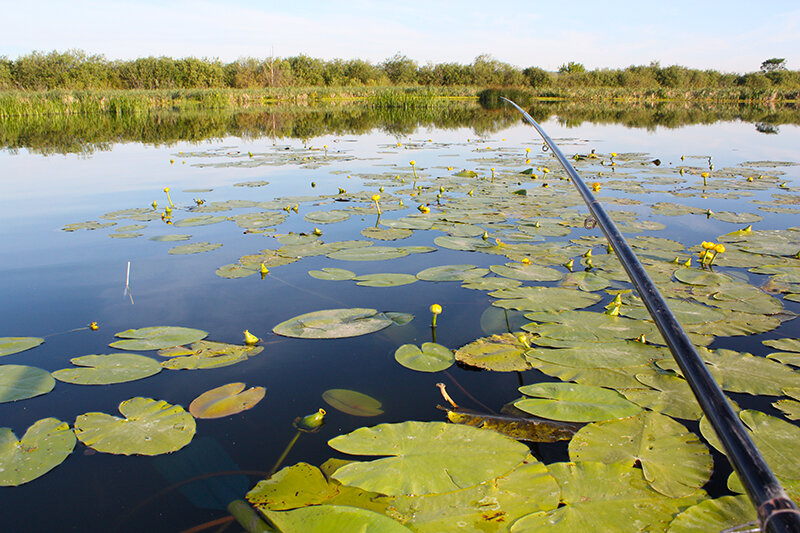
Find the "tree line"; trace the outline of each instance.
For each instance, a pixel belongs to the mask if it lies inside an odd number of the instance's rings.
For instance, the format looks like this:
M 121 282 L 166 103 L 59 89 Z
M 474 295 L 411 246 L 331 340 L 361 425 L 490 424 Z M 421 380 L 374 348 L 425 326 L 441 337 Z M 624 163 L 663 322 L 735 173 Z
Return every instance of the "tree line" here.
M 90 55 L 80 50 L 35 52 L 12 59 L 0 55 L 0 90 L 12 91 L 85 90 L 197 89 L 220 88 L 248 89 L 278 87 L 414 86 L 445 87 L 453 86 L 542 88 L 607 87 L 638 89 L 664 88 L 675 89 L 733 88 L 789 90 L 800 89 L 800 71 L 787 70 L 784 58 L 771 58 L 764 61 L 758 71 L 743 74 L 694 69 L 676 65 L 662 67 L 658 62 L 621 69 L 586 69 L 581 63 L 570 61 L 553 72 L 534 66 L 522 69 L 485 55 L 477 56 L 470 65 L 451 62 L 421 65 L 400 53 L 377 64 L 359 59 L 341 59 L 325 60 L 302 55 L 284 58 L 243 58 L 227 63 L 216 59 L 148 57 L 131 60 L 110 60 L 99 54 Z

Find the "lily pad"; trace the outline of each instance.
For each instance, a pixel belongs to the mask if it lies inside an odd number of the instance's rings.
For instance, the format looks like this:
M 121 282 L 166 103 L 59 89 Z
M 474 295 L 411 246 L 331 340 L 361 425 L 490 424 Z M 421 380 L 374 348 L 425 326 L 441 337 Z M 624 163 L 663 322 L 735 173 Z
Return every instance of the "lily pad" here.
M 174 255 L 184 255 L 200 253 L 211 251 L 221 247 L 223 245 L 219 243 L 199 242 L 190 244 L 177 246 L 170 249 L 167 253 Z
M 421 280 L 430 281 L 458 281 L 471 280 L 482 277 L 488 273 L 488 269 L 479 268 L 469 264 L 459 264 L 455 265 L 445 265 L 428 268 L 417 273 L 416 277 Z
M 358 276 L 354 278 L 359 286 L 378 287 L 387 287 L 407 285 L 416 282 L 417 278 L 413 275 L 409 274 L 395 273 L 377 273 L 375 274 L 369 274 Z
M 192 235 L 186 234 L 169 234 L 165 235 L 162 235 L 150 237 L 148 240 L 159 242 L 170 242 L 185 241 L 190 239 Z
M 119 411 L 126 418 L 121 418 L 98 412 L 92 412 L 80 415 L 75 420 L 75 431 L 77 438 L 86 445 L 100 452 L 127 455 L 137 454 L 144 455 L 157 455 L 176 451 L 189 444 L 195 434 L 196 426 L 194 418 L 179 405 L 173 405 L 161 400 L 139 397 L 134 397 L 119 404 Z
M 408 229 L 396 228 L 385 228 L 369 227 L 361 230 L 361 234 L 367 238 L 388 241 L 404 239 L 412 235 L 413 231 Z
M 201 215 L 200 216 L 192 217 L 176 221 L 173 225 L 175 227 L 191 227 L 215 224 L 228 220 L 225 216 Z
M 26 337 L 0 337 L 0 356 L 3 356 L 17 353 L 36 347 L 44 342 L 44 338 Z
M 378 416 L 384 412 L 381 408 L 382 404 L 377 400 L 365 394 L 356 391 L 345 389 L 331 389 L 324 392 L 322 397 L 325 402 L 332 407 L 344 413 L 356 416 L 367 417 Z
M 198 341 L 206 337 L 208 333 L 201 330 L 182 327 L 158 326 L 136 329 L 130 329 L 116 333 L 115 336 L 124 339 L 108 345 L 114 348 L 135 351 L 142 351 L 157 350 L 187 344 Z
M 524 355 L 529 348 L 519 340 L 517 336 L 511 333 L 503 333 L 477 339 L 455 351 L 455 359 L 470 366 L 496 371 L 527 371 L 530 367 Z
M 137 354 L 120 353 L 105 355 L 89 355 L 73 358 L 69 361 L 74 365 L 83 368 L 70 368 L 53 371 L 52 376 L 61 381 L 75 384 L 88 385 L 102 385 L 127 382 L 145 378 L 159 373 L 162 368 L 160 363 L 152 358 Z
M 762 341 L 764 345 L 774 348 L 778 350 L 789 352 L 796 352 L 800 353 L 800 339 L 788 338 L 783 338 L 781 339 L 773 339 Z
M 208 369 L 229 366 L 243 361 L 262 352 L 263 346 L 236 345 L 203 340 L 192 344 L 189 348 L 181 346 L 163 349 L 159 350 L 158 355 L 171 358 L 161 363 L 162 367 L 173 370 L 185 370 Z
M 343 453 L 359 455 L 386 455 L 391 456 L 368 462 L 353 462 L 338 468 L 332 477 L 344 484 L 388 495 L 440 493 L 468 487 L 487 481 L 508 472 L 521 463 L 530 452 L 527 446 L 500 434 L 467 426 L 437 422 L 419 422 L 411 421 L 397 424 L 382 424 L 368 428 L 360 428 L 349 434 L 336 437 L 328 442 L 330 446 Z
M 536 312 L 541 311 L 561 311 L 577 309 L 587 307 L 596 303 L 602 298 L 598 295 L 577 290 L 555 287 L 547 287 L 538 286 L 534 287 L 522 287 L 507 289 L 501 289 L 488 294 L 499 299 L 491 304 L 503 308 Z
M 705 445 L 682 425 L 669 417 L 656 412 L 643 412 L 629 418 L 589 424 L 577 432 L 569 444 L 570 460 L 575 461 L 596 461 L 608 464 L 622 462 L 632 466 L 641 465 L 644 476 L 654 490 L 673 498 L 688 496 L 694 493 L 707 482 L 711 475 L 713 463 L 712 457 Z
M 195 418 L 206 419 L 220 418 L 233 415 L 252 408 L 264 398 L 266 390 L 264 387 L 254 387 L 244 390 L 246 385 L 240 381 L 220 386 L 205 392 L 193 400 L 189 407 L 189 411 Z
M 356 275 L 355 273 L 349 270 L 329 267 L 325 267 L 320 270 L 313 270 L 309 271 L 309 275 L 317 279 L 337 281 L 350 280 L 354 279 Z
M 519 391 L 532 398 L 521 399 L 513 403 L 515 407 L 532 415 L 559 421 L 580 422 L 601 421 L 627 417 L 641 412 L 642 408 L 626 399 L 615 391 L 599 387 L 570 383 L 539 383 L 520 387 Z
M 680 268 L 675 271 L 674 276 L 680 281 L 687 284 L 696 285 L 718 285 L 734 281 L 731 277 L 726 275 L 705 270 L 693 268 Z
M 669 526 L 668 533 L 694 533 L 700 531 L 727 531 L 739 530 L 739 526 L 757 520 L 757 514 L 749 498 L 745 494 L 736 496 L 724 496 L 719 498 L 703 501 L 687 509 L 676 516 Z
M 533 264 L 526 265 L 521 263 L 508 263 L 504 265 L 494 265 L 490 266 L 490 270 L 496 274 L 503 277 L 513 279 L 524 281 L 557 281 L 563 278 L 562 273 L 552 268 Z
M 342 338 L 358 336 L 381 330 L 393 324 L 393 320 L 375 309 L 361 308 L 352 308 L 348 309 L 330 309 L 317 311 L 300 315 L 280 323 L 273 328 L 273 332 L 282 336 L 302 338 Z
M 413 370 L 428 372 L 437 372 L 449 368 L 455 361 L 453 351 L 446 347 L 436 343 L 430 342 L 422 343 L 421 349 L 415 345 L 411 344 L 405 344 L 399 347 L 395 352 L 395 359 L 402 365 Z
M 573 348 L 553 349 L 534 349 L 527 353 L 525 357 L 533 357 L 545 361 L 567 366 L 590 368 L 621 368 L 648 364 L 661 359 L 670 357 L 670 353 L 667 348 L 649 345 L 634 341 L 615 341 L 598 344 L 581 344 Z
M 332 210 L 328 211 L 316 211 L 308 213 L 303 218 L 308 222 L 316 224 L 326 224 L 344 221 L 350 218 L 351 214 L 349 211 L 343 210 Z
M 706 494 L 701 491 L 684 498 L 670 498 L 653 490 L 645 480 L 640 469 L 617 463 L 607 465 L 599 462 L 582 462 L 578 463 L 555 463 L 547 466 L 561 488 L 561 506 L 554 510 L 532 513 L 514 522 L 511 528 L 512 533 L 535 531 L 561 532 L 590 531 L 662 531 L 679 511 L 704 499 Z
M 329 258 L 347 261 L 374 261 L 394 259 L 407 256 L 410 252 L 401 248 L 386 246 L 368 246 L 370 247 L 349 248 L 343 249 L 327 254 Z
M 31 481 L 43 475 L 63 462 L 73 451 L 76 441 L 75 435 L 67 423 L 54 418 L 45 418 L 34 423 L 19 440 L 10 428 L 4 427 L 0 429 L 0 486 L 17 486 Z
M 20 400 L 35 397 L 49 392 L 55 387 L 55 381 L 50 373 L 40 368 L 22 365 L 0 365 L 0 403 Z
M 310 507 L 304 507 L 288 511 L 276 511 L 264 510 L 265 515 L 284 533 L 300 533 L 344 531 L 356 531 L 368 533 L 409 533 L 413 531 L 385 515 L 366 509 L 342 505 L 323 504 Z

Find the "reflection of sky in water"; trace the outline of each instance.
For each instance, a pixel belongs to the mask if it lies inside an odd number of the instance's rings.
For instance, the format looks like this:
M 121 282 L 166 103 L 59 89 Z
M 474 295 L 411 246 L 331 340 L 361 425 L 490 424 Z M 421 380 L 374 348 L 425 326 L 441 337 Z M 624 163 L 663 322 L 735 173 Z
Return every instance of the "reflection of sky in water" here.
M 55 416 L 72 423 L 76 415 L 88 411 L 115 413 L 118 402 L 139 394 L 186 405 L 201 392 L 235 380 L 268 387 L 265 400 L 254 409 L 232 419 L 198 422 L 198 436 L 214 436 L 228 457 L 218 461 L 230 469 L 229 458 L 242 469 L 267 470 L 292 435 L 291 419 L 321 407 L 320 393 L 329 388 L 351 388 L 380 398 L 387 413 L 379 421 L 441 419 L 434 407 L 440 401 L 434 377 L 401 369 L 391 357 L 399 343 L 428 341 L 428 305 L 437 301 L 445 307 L 438 330 L 439 341 L 456 348 L 482 335 L 479 322 L 490 301 L 483 292 L 461 289 L 458 284 L 417 284 L 391 289 L 358 288 L 352 283 L 312 280 L 306 271 L 333 265 L 362 273 L 415 272 L 434 265 L 471 262 L 483 267 L 502 261 L 494 256 L 441 250 L 387 262 L 343 263 L 316 256 L 272 271 L 270 278 L 229 280 L 214 276 L 215 269 L 245 254 L 280 246 L 270 235 L 248 235 L 230 222 L 209 226 L 178 228 L 151 221 L 138 239 L 112 239 L 106 236 L 116 228 L 66 233 L 59 230 L 65 224 L 90 220 L 117 209 L 167 204 L 162 188 L 169 185 L 174 202 L 185 208 L 198 196 L 209 202 L 231 199 L 268 200 L 279 196 L 335 194 L 339 185 L 352 192 L 364 188 L 355 174 L 409 173 L 408 161 L 414 159 L 422 175 L 447 174 L 445 167 L 476 168 L 478 159 L 512 146 L 519 154 L 519 168 L 524 168 L 525 146 L 538 158 L 541 144 L 530 127 L 519 125 L 481 139 L 470 129 L 420 130 L 406 139 L 382 133 L 308 139 L 307 144 L 359 158 L 311 169 L 283 166 L 248 168 L 198 168 L 193 164 L 229 161 L 231 157 L 181 159 L 178 152 L 199 152 L 225 146 L 242 154 L 272 151 L 269 137 L 246 142 L 236 138 L 158 148 L 125 143 L 87 157 L 0 153 L 0 196 L 4 200 L 0 218 L 0 336 L 42 336 L 79 328 L 97 319 L 102 329 L 52 335 L 37 349 L 4 358 L 3 363 L 36 365 L 51 371 L 66 366 L 69 358 L 90 353 L 108 353 L 113 331 L 153 325 L 181 325 L 208 330 L 213 341 L 240 342 L 243 328 L 265 338 L 266 351 L 245 364 L 209 371 L 164 372 L 148 380 L 105 387 L 81 387 L 58 383 L 52 394 L 14 404 L 0 404 L 0 419 L 19 434 L 39 417 Z M 568 156 L 574 153 L 642 152 L 661 159 L 663 170 L 680 164 L 680 154 L 712 156 L 716 170 L 748 160 L 799 160 L 800 127 L 780 126 L 780 135 L 759 134 L 751 124 L 733 122 L 649 131 L 616 126 L 563 127 L 553 120 L 543 125 Z M 128 509 L 168 484 L 145 458 L 85 455 L 81 444 L 66 462 L 40 480 L 16 489 L 0 489 L 8 510 L 55 493 L 63 495 L 53 506 L 51 522 L 41 517 L 31 531 L 52 527 L 60 514 L 82 520 L 96 512 L 95 524 L 113 524 L 122 508 Z M 408 326 L 349 340 L 311 341 L 271 337 L 271 326 L 298 314 L 338 305 L 368 307 L 415 313 L 418 318 Z M 517 376 L 452 369 L 452 373 L 483 401 L 499 406 L 516 397 Z M 322 434 L 302 438 L 287 462 L 319 462 L 327 457 L 325 440 L 375 420 L 359 420 L 334 412 Z M 677 238 L 689 246 L 741 226 L 697 217 L 660 217 L 670 228 L 655 235 Z M 173 505 L 175 511 L 164 519 L 179 530 L 220 516 L 193 509 L 176 491 L 163 502 L 151 504 L 131 519 L 139 526 Z M 171 257 L 166 251 L 178 243 L 151 242 L 147 236 L 188 232 L 192 241 L 224 242 L 223 248 L 204 254 Z M 753 204 L 656 194 L 642 198 L 645 202 L 668 201 L 720 210 L 758 212 Z M 322 226 L 326 241 L 353 239 L 374 217 L 355 215 L 348 222 Z M 282 232 L 314 230 L 301 216 L 318 208 L 307 202 L 278 229 Z M 763 215 L 769 218 L 761 227 L 796 226 L 796 215 Z M 123 295 L 126 265 L 130 260 L 134 306 Z M 420 233 L 396 244 L 429 244 L 433 234 Z M 268 179 L 266 187 L 238 189 L 233 183 Z M 786 167 L 786 181 L 798 186 L 798 167 Z M 797 326 L 788 323 L 779 330 L 783 336 L 797 336 Z M 706 159 L 686 159 L 684 165 L 706 166 Z M 301 148 L 300 140 L 281 140 L 278 144 Z M 186 188 L 213 188 L 213 192 L 183 193 Z M 624 209 L 647 214 L 646 208 L 625 205 Z M 235 209 L 221 215 L 240 214 L 251 210 Z M 70 522 L 60 530 L 81 528 Z M 176 210 L 175 220 L 189 215 Z M 117 226 L 139 223 L 124 219 Z M 702 178 L 686 175 L 691 184 Z

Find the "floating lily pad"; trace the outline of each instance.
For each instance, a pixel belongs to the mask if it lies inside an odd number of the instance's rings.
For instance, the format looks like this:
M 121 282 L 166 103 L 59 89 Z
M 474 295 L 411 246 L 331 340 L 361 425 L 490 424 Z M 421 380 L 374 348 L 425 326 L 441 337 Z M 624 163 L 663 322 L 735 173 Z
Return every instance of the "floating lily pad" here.
M 602 298 L 598 295 L 577 290 L 554 287 L 547 287 L 538 286 L 534 287 L 522 287 L 507 289 L 501 289 L 488 294 L 499 299 L 491 304 L 503 308 L 537 312 L 542 311 L 562 311 L 583 308 L 595 304 Z
M 684 498 L 670 498 L 652 489 L 643 477 L 641 470 L 618 463 L 608 465 L 596 462 L 556 463 L 547 466 L 561 488 L 561 506 L 554 510 L 532 513 L 514 522 L 511 528 L 512 533 L 535 531 L 562 532 L 589 531 L 663 531 L 678 512 L 704 499 L 706 494 L 701 491 Z
M 337 281 L 347 280 L 351 280 L 355 278 L 356 274 L 349 270 L 337 268 L 327 267 L 318 270 L 313 270 L 309 271 L 309 275 L 317 279 Z
M 246 384 L 239 382 L 224 385 L 205 392 L 193 400 L 189 407 L 189 411 L 195 418 L 206 419 L 220 418 L 233 415 L 252 408 L 264 398 L 266 390 L 264 387 L 252 387 L 244 391 Z
M 669 417 L 656 412 L 644 412 L 618 420 L 591 423 L 579 430 L 569 444 L 570 460 L 575 461 L 596 461 L 608 464 L 622 462 L 630 466 L 641 465 L 644 477 L 656 491 L 673 498 L 688 496 L 694 493 L 707 482 L 711 475 L 713 460 L 705 445 L 682 425 Z
M 55 381 L 50 373 L 40 368 L 21 365 L 0 365 L 0 403 L 20 400 L 35 397 L 49 392 L 55 387 Z
M 672 417 L 693 420 L 699 420 L 702 415 L 702 411 L 690 387 L 684 379 L 668 374 L 657 373 L 636 375 L 636 380 L 649 387 L 645 389 L 628 388 L 619 390 L 627 399 L 643 407 Z
M 368 238 L 387 241 L 404 239 L 412 235 L 413 231 L 408 229 L 396 228 L 390 228 L 386 229 L 384 228 L 369 227 L 360 231 L 362 235 Z
M 724 312 L 701 304 L 667 297 L 666 302 L 678 321 L 683 325 L 688 324 L 701 324 L 718 321 L 728 318 Z M 632 307 L 623 305 L 619 313 L 629 318 L 649 320 L 651 316 L 645 307 Z
M 609 279 L 601 274 L 596 272 L 584 272 L 572 272 L 567 275 L 562 283 L 562 287 L 566 288 L 570 288 L 574 287 L 582 291 L 589 292 L 596 292 L 608 287 L 612 284 Z
M 44 338 L 26 337 L 0 337 L 0 356 L 8 355 L 21 352 L 38 346 L 44 342 Z
M 693 268 L 680 268 L 675 271 L 674 276 L 680 281 L 687 284 L 696 285 L 718 285 L 734 281 L 731 277 L 726 275 L 705 270 Z
M 237 279 L 250 276 L 259 272 L 260 270 L 260 266 L 247 266 L 236 263 L 234 264 L 229 264 L 218 268 L 215 272 L 216 275 L 227 279 Z
M 378 331 L 391 325 L 395 322 L 386 315 L 374 309 L 360 308 L 351 308 L 349 309 L 332 309 L 317 311 L 300 315 L 280 323 L 273 328 L 273 332 L 279 335 L 302 338 L 341 338 L 358 336 Z
M 343 210 L 332 210 L 328 211 L 316 211 L 308 213 L 303 218 L 308 222 L 316 224 L 326 224 L 344 221 L 350 218 L 351 214 L 349 211 Z
M 494 265 L 490 266 L 490 270 L 496 274 L 503 277 L 525 281 L 557 281 L 563 278 L 562 273 L 552 268 L 533 264 L 526 265 L 521 263 L 508 263 L 504 265 Z
M 532 415 L 559 421 L 580 422 L 600 421 L 626 417 L 642 412 L 642 408 L 634 404 L 615 391 L 599 387 L 570 383 L 539 383 L 520 387 L 519 391 L 532 398 L 521 399 L 513 403 L 515 407 Z
M 417 273 L 416 277 L 421 280 L 428 281 L 458 281 L 471 280 L 482 277 L 488 273 L 487 269 L 474 267 L 476 265 L 464 264 L 456 265 L 445 265 L 428 268 Z
M 128 232 L 121 232 L 117 233 L 112 233 L 108 235 L 111 238 L 125 239 L 132 238 L 136 238 L 143 235 L 142 233 Z
M 333 531 L 359 531 L 379 533 L 409 533 L 413 531 L 385 515 L 366 509 L 343 505 L 322 504 L 311 507 L 304 507 L 288 511 L 277 511 L 263 510 L 267 517 L 284 533 L 304 533 L 316 531 L 322 532 Z
M 481 278 L 471 278 L 466 280 L 462 283 L 462 287 L 469 289 L 489 291 L 493 291 L 497 290 L 517 287 L 521 285 L 521 281 L 508 278 L 496 277 L 485 277 Z
M 520 341 L 516 335 L 509 333 L 504 333 L 478 339 L 456 350 L 455 355 L 456 360 L 471 366 L 496 371 L 521 371 L 528 370 L 530 366 L 524 355 L 529 348 Z
M 163 349 L 159 350 L 158 355 L 171 358 L 161 363 L 162 367 L 173 370 L 189 370 L 217 368 L 232 365 L 243 361 L 262 352 L 263 346 L 236 345 L 203 340 L 192 344 L 190 348 L 181 346 Z
M 189 444 L 195 434 L 196 426 L 194 418 L 179 405 L 173 405 L 161 400 L 139 397 L 134 397 L 119 404 L 119 411 L 126 418 L 121 418 L 98 412 L 92 412 L 80 415 L 75 420 L 75 431 L 77 438 L 86 445 L 100 452 L 127 455 L 137 454 L 144 455 L 157 455 L 176 451 Z
M 634 341 L 615 341 L 598 344 L 582 344 L 573 348 L 553 349 L 535 349 L 528 352 L 526 356 L 562 365 L 589 368 L 621 368 L 648 364 L 658 360 L 671 357 L 668 348 L 649 345 Z
M 780 339 L 773 339 L 762 341 L 764 345 L 783 351 L 790 352 L 800 352 L 800 339 L 786 338 Z
M 449 368 L 455 361 L 453 351 L 446 347 L 436 343 L 428 342 L 422 344 L 421 348 L 411 344 L 405 344 L 399 347 L 395 352 L 395 359 L 402 365 L 413 370 L 428 372 L 437 372 Z
M 228 220 L 223 216 L 201 215 L 200 216 L 183 219 L 177 221 L 172 225 L 175 227 L 191 227 L 215 224 Z
M 700 531 L 728 531 L 738 530 L 740 526 L 747 523 L 757 521 L 757 514 L 749 498 L 745 494 L 736 496 L 724 496 L 719 498 L 703 501 L 687 509 L 676 516 L 669 526 L 668 533 L 694 533 Z
M 190 244 L 182 245 L 171 248 L 167 253 L 174 255 L 184 255 L 200 253 L 211 251 L 221 247 L 223 245 L 219 243 L 199 242 Z
M 162 368 L 160 363 L 152 358 L 137 354 L 120 353 L 105 355 L 89 355 L 73 358 L 69 361 L 74 365 L 83 368 L 70 368 L 53 371 L 52 376 L 61 381 L 75 384 L 88 385 L 102 385 L 127 382 L 145 378 L 157 374 Z
M 75 435 L 67 423 L 54 418 L 45 418 L 34 423 L 19 440 L 10 428 L 0 428 L 0 486 L 17 486 L 31 481 L 43 475 L 63 462 L 71 453 L 74 448 L 76 441 Z
M 135 351 L 142 351 L 155 350 L 187 344 L 198 341 L 206 337 L 208 333 L 204 331 L 190 328 L 180 327 L 157 326 L 137 329 L 131 329 L 116 333 L 115 336 L 124 339 L 110 344 L 112 348 Z
M 368 462 L 355 462 L 342 466 L 335 471 L 333 478 L 344 484 L 388 495 L 440 493 L 469 487 L 502 475 L 521 463 L 530 452 L 527 446 L 500 434 L 467 426 L 435 422 L 418 422 L 412 421 L 396 424 L 382 424 L 369 428 L 360 428 L 349 434 L 337 437 L 329 441 L 330 446 L 343 453 L 359 455 L 390 455 L 388 457 Z
M 255 181 L 240 182 L 232 184 L 235 187 L 260 187 L 264 186 L 269 185 L 270 181 L 260 180 L 253 180 Z
M 358 276 L 354 278 L 359 286 L 378 287 L 386 287 L 407 285 L 416 282 L 417 278 L 413 275 L 409 274 L 395 273 L 377 273 L 375 274 L 369 274 Z
M 327 254 L 329 258 L 348 261 L 374 261 L 394 259 L 407 256 L 410 252 L 400 248 L 387 246 L 368 246 L 370 247 L 348 248 L 340 250 Z
M 356 391 L 345 389 L 331 389 L 324 392 L 322 397 L 325 402 L 332 407 L 344 413 L 356 416 L 367 417 L 377 416 L 383 413 L 381 402 L 365 394 Z
M 150 237 L 149 240 L 159 242 L 169 242 L 186 241 L 190 239 L 192 235 L 186 234 L 169 234 L 165 235 L 162 235 Z
M 629 339 L 634 339 L 643 334 L 654 340 L 661 338 L 654 324 L 618 316 L 611 316 L 604 313 L 583 311 L 576 310 L 557 313 L 526 313 L 524 317 L 543 324 L 522 327 L 527 331 L 531 331 L 544 338 L 584 342 L 605 342 Z M 540 339 L 533 338 L 531 342 L 538 344 Z
M 74 223 L 68 224 L 61 228 L 64 231 L 69 232 L 73 232 L 79 230 L 93 230 L 100 229 L 113 226 L 117 224 L 116 222 L 109 222 L 103 223 L 95 221 L 86 221 L 88 222 Z

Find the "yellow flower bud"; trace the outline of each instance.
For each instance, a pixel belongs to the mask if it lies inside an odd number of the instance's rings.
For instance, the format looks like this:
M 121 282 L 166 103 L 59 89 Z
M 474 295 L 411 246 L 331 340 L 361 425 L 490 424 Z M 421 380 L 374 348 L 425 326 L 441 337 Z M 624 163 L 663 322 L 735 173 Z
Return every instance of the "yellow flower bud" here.
M 316 432 L 324 423 L 324 418 L 327 412 L 321 408 L 316 412 L 304 417 L 295 419 L 294 424 L 295 428 L 304 432 Z
M 430 310 L 432 313 L 437 315 L 442 313 L 442 309 L 441 305 L 437 304 L 433 304 L 430 306 Z
M 380 194 L 375 194 L 371 196 L 371 198 L 374 202 L 378 202 L 381 198 Z
M 246 345 L 251 346 L 257 344 L 261 339 L 252 334 L 247 330 L 244 330 L 243 332 Z
M 411 166 L 414 166 L 415 164 L 415 160 L 411 160 L 410 163 Z
M 98 323 L 96 321 L 92 321 L 88 326 L 90 330 L 95 331 L 99 329 Z
M 722 244 L 716 244 L 714 247 L 714 251 L 717 253 L 722 253 L 726 251 L 726 249 L 724 245 Z

